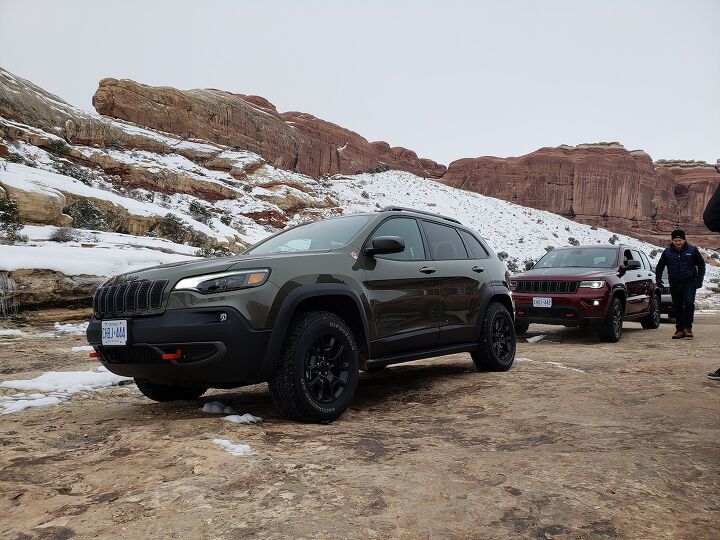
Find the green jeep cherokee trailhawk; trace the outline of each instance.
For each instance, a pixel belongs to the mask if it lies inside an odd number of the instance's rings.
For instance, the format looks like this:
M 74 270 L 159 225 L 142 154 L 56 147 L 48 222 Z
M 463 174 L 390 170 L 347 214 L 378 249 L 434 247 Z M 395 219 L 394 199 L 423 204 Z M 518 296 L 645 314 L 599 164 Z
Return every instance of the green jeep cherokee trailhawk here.
M 390 364 L 468 351 L 480 370 L 505 371 L 511 367 L 515 353 L 513 304 L 502 263 L 481 238 L 452 218 L 392 206 L 375 213 L 343 216 L 298 226 L 269 237 L 235 257 L 163 265 L 114 277 L 97 290 L 93 303 L 94 313 L 87 331 L 88 342 L 95 347 L 95 356 L 113 373 L 134 377 L 138 387 L 147 397 L 159 401 L 196 399 L 209 388 L 233 388 L 267 381 L 274 404 L 287 417 L 303 421 L 329 422 L 342 415 L 356 392 L 359 370 L 376 371 Z

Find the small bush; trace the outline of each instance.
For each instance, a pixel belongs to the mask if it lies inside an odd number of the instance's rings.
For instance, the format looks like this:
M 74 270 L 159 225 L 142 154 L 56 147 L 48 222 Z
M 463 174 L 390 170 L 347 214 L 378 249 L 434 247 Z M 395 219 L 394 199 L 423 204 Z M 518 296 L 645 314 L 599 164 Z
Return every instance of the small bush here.
M 211 258 L 232 256 L 234 254 L 229 249 L 223 246 L 213 246 L 211 247 L 204 247 L 195 252 L 195 256 L 200 257 L 207 258 Z
M 591 228 L 591 230 L 598 230 L 598 227 L 594 225 L 592 225 Z
M 251 193 L 253 190 L 253 186 L 249 185 L 244 185 L 242 189 L 243 189 L 243 191 L 247 193 Z
M 107 224 L 104 216 L 101 210 L 91 201 L 87 199 L 83 199 L 70 205 L 63 210 L 63 213 L 70 215 L 73 219 L 73 223 L 76 228 L 102 230 L 106 228 Z
M 361 197 L 363 197 L 365 199 L 369 199 L 370 197 L 366 190 L 361 192 Z
M 50 143 L 50 148 L 52 152 L 59 154 L 67 154 L 69 151 L 69 146 L 64 140 L 60 139 L 53 139 Z
M 500 261 L 504 261 L 508 259 L 509 255 L 507 252 L 502 251 L 497 254 Z
M 0 236 L 7 242 L 12 243 L 19 241 L 23 241 L 18 232 L 24 227 L 19 216 L 19 209 L 16 201 L 9 198 L 2 198 L 0 201 Z M 26 237 L 24 241 L 28 239 Z
M 514 258 L 507 260 L 506 265 L 509 272 L 514 274 L 520 272 L 520 270 L 518 266 L 518 260 L 517 258 Z
M 231 216 L 227 215 L 224 215 L 220 217 L 220 220 L 224 225 L 231 226 L 232 220 Z
M 73 229 L 69 227 L 61 227 L 56 229 L 51 235 L 49 239 L 52 241 L 65 243 L 66 242 L 77 241 L 78 237 Z
M 181 219 L 173 214 L 168 213 L 157 222 L 154 228 L 156 229 L 159 235 L 173 242 L 181 244 L 185 242 L 190 235 L 191 231 L 190 227 Z
M 568 243 L 571 245 L 575 246 L 579 246 L 580 244 L 579 240 L 578 240 L 573 237 L 568 237 Z
M 614 245 L 618 240 L 620 240 L 619 236 L 617 234 L 613 234 L 609 239 L 609 243 Z
M 78 166 L 58 161 L 54 166 L 57 173 L 74 178 L 89 186 L 92 186 L 92 175 L 86 170 Z
M 211 246 L 211 242 L 210 237 L 204 233 L 194 230 L 190 230 L 188 237 L 186 241 L 190 245 L 202 248 Z
M 711 258 L 715 260 L 719 260 L 720 259 L 720 255 L 717 253 L 713 253 L 711 256 Z
M 660 250 L 654 249 L 650 252 L 650 258 L 655 258 L 658 254 Z
M 122 151 L 124 149 L 124 145 L 123 144 L 120 140 L 116 139 L 112 139 L 109 144 L 108 146 L 110 149 Z
M 189 207 L 189 211 L 193 218 L 198 221 L 202 223 L 207 224 L 212 216 L 211 211 L 198 201 L 190 201 Z
M 10 154 L 5 158 L 7 162 L 19 164 L 24 164 L 26 161 L 24 157 L 18 154 Z
M 565 231 L 570 232 L 570 228 L 569 226 L 565 226 Z
M 549 245 L 545 247 L 546 252 L 549 252 L 554 250 L 555 249 L 554 246 Z
M 524 237 L 520 237 L 518 240 L 518 243 L 524 243 Z

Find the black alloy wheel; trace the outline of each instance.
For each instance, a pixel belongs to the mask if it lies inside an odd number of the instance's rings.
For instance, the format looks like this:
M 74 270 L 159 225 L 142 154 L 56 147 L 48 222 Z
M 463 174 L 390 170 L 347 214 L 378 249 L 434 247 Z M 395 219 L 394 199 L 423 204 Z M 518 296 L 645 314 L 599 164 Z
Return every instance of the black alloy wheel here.
M 482 371 L 508 371 L 513 363 L 516 350 L 514 322 L 510 313 L 504 305 L 498 302 L 492 302 L 488 307 L 481 330 L 480 342 L 477 351 L 471 352 L 471 356 L 477 368 Z
M 328 332 L 318 337 L 313 343 L 306 356 L 304 376 L 307 387 L 314 399 L 323 404 L 331 403 L 340 397 L 348 383 L 350 372 L 350 360 L 345 344 L 332 333 Z
M 599 332 L 600 339 L 607 342 L 618 342 L 622 335 L 622 328 L 624 316 L 624 310 L 622 302 L 618 297 L 612 297 L 608 312 L 602 325 Z
M 655 329 L 659 328 L 661 316 L 660 312 L 659 301 L 657 295 L 653 295 L 650 305 L 649 312 L 648 316 L 644 318 L 640 321 L 643 328 L 646 329 Z

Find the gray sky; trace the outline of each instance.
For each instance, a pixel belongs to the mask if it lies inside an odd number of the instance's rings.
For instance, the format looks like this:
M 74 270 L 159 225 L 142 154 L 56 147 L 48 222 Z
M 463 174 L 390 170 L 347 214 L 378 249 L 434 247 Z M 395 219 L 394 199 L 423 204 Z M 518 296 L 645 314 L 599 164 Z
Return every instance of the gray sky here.
M 239 1 L 63 1 L 0 0 L 0 65 L 80 107 L 90 109 L 92 95 L 102 77 L 128 78 L 147 84 L 182 88 L 214 88 L 266 97 L 281 111 L 300 110 L 351 129 L 372 141 L 383 140 L 446 164 L 461 157 L 522 155 L 543 146 L 617 140 L 630 149 L 644 148 L 653 158 L 701 159 L 714 163 L 720 156 L 720 0 L 476 1 Z

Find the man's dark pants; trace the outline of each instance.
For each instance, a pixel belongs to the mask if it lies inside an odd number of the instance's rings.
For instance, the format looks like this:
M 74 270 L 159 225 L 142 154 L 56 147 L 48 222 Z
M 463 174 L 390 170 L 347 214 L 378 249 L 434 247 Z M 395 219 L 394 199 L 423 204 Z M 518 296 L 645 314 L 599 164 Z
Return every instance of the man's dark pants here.
M 692 282 L 680 284 L 670 285 L 670 289 L 673 305 L 673 315 L 676 319 L 676 327 L 677 331 L 681 331 L 692 328 L 694 317 L 694 304 L 696 292 L 695 284 Z

